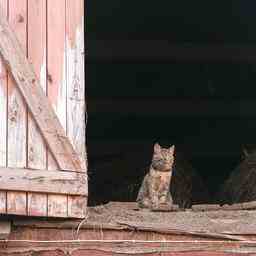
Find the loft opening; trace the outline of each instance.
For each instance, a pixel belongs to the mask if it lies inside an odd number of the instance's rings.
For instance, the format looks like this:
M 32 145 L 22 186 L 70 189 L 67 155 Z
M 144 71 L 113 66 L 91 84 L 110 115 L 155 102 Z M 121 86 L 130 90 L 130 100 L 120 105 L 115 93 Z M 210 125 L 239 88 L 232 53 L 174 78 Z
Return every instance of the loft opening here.
M 212 63 L 184 62 L 152 63 L 138 62 L 136 63 L 99 63 L 91 64 L 89 68 L 90 82 L 87 82 L 89 119 L 88 128 L 89 181 L 90 204 L 94 205 L 111 201 L 135 201 L 140 186 L 144 176 L 148 171 L 152 156 L 153 144 L 157 141 L 163 146 L 176 145 L 177 151 L 182 153 L 201 177 L 205 186 L 209 191 L 209 197 L 202 203 L 212 203 L 221 186 L 238 165 L 244 157 L 243 152 L 247 145 L 255 143 L 254 139 L 255 121 L 253 116 L 256 92 L 255 91 L 255 65 L 246 63 Z
M 134 6 L 130 2 L 110 1 L 102 6 L 101 2 L 94 1 L 95 12 L 88 19 L 87 27 L 89 32 L 95 31 L 94 35 L 90 34 L 89 43 L 91 47 L 88 60 L 86 85 L 89 117 L 87 135 L 89 162 L 89 181 L 90 204 L 104 203 L 110 201 L 134 201 L 144 175 L 148 170 L 152 155 L 153 144 L 157 141 L 163 146 L 175 145 L 202 178 L 210 194 L 207 202 L 211 202 L 220 189 L 221 185 L 244 158 L 243 150 L 249 147 L 254 148 L 255 140 L 254 132 L 255 128 L 254 112 L 255 96 L 255 65 L 254 48 L 251 43 L 255 41 L 255 24 L 250 11 L 256 9 L 241 1 L 227 1 L 221 3 L 200 1 L 196 3 L 184 1 L 164 1 L 158 5 L 141 1 Z

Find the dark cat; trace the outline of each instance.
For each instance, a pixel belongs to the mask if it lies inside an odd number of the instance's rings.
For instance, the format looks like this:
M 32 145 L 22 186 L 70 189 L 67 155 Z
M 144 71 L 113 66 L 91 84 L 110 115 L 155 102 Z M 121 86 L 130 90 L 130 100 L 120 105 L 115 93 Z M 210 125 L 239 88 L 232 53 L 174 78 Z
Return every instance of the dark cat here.
M 229 177 L 224 183 L 221 188 L 218 194 L 218 201 L 222 204 L 226 204 L 224 203 L 230 204 L 253 201 L 256 200 L 256 145 L 247 145 L 242 147 L 242 154 L 243 154 L 241 163 L 236 167 Z

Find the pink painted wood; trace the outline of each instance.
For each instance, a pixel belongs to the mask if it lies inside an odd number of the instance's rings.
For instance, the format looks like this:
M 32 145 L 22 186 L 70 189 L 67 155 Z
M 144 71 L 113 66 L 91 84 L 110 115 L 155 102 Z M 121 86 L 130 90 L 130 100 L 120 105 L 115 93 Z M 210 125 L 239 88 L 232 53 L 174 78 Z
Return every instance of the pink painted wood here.
M 26 105 L 17 88 L 14 81 L 9 74 L 8 85 L 8 162 L 8 167 L 18 167 L 22 168 L 27 166 L 27 110 Z M 25 0 L 15 1 L 17 0 L 9 0 L 9 22 L 13 30 L 16 34 L 23 48 L 25 53 L 27 52 L 27 1 Z M 7 191 L 7 213 L 12 214 L 25 215 L 27 214 L 26 207 L 26 192 L 15 192 Z
M 0 121 L 1 119 L 0 126 L 0 166 L 5 167 L 7 166 L 7 72 L 3 63 L 1 59 L 0 60 Z M 6 213 L 6 191 L 0 191 L 0 213 Z M 2 6 L 3 16 L 4 14 L 7 18 L 8 9 L 8 5 L 7 0 L 0 0 L 0 6 Z
M 19 40 L 24 52 L 33 66 L 36 75 L 42 87 L 49 99 L 67 135 L 80 157 L 84 169 L 87 169 L 85 138 L 85 114 L 84 61 L 84 0 L 56 0 L 52 1 L 40 0 L 0 0 L 0 7 L 5 15 L 8 16 L 9 23 Z M 0 167 L 25 168 L 41 170 L 58 170 L 58 166 L 52 155 L 48 149 L 31 114 L 27 109 L 26 103 L 21 96 L 20 92 L 11 76 L 7 74 L 6 70 L 0 59 L 0 119 L 5 121 L 0 123 Z M 86 214 L 87 197 L 42 193 L 36 193 L 30 190 L 24 191 L 3 191 L 0 186 L 0 213 L 37 216 L 66 217 L 77 217 L 82 219 Z M 84 194 L 89 193 L 86 182 Z

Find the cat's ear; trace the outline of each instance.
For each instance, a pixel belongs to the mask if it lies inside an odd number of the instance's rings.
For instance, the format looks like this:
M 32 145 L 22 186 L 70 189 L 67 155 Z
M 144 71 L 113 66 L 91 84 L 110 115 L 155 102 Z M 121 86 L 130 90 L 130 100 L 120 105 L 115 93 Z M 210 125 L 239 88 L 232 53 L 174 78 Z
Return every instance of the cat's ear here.
M 160 153 L 161 151 L 161 146 L 157 143 L 155 143 L 154 146 L 154 152 L 156 153 Z
M 170 153 L 174 154 L 175 149 L 175 145 L 172 145 L 169 149 Z

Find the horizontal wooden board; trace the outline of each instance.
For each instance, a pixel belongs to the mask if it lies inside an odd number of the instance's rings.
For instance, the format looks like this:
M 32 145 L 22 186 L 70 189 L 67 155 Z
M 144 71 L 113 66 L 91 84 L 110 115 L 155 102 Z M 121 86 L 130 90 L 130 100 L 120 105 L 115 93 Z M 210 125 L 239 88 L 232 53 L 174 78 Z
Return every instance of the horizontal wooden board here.
M 175 241 L 157 240 L 153 241 L 139 240 L 104 239 L 106 238 L 92 240 L 80 239 L 75 240 L 75 239 L 56 241 L 56 234 L 60 233 L 60 230 L 51 230 L 44 230 L 41 232 L 45 233 L 50 231 L 51 235 L 47 240 L 35 241 L 36 234 L 27 229 L 32 238 L 31 240 L 9 239 L 7 246 L 5 241 L 0 242 L 1 247 L 0 252 L 3 255 L 7 254 L 12 256 L 21 255 L 29 255 L 66 256 L 64 255 L 77 256 L 87 255 L 94 256 L 119 256 L 123 255 L 144 256 L 215 256 L 232 256 L 255 255 L 256 251 L 255 246 L 256 245 L 255 241 L 235 242 L 213 241 L 200 241 L 191 239 L 187 241 L 173 240 Z M 86 235 L 92 235 L 93 231 L 92 231 Z M 112 236 L 115 236 L 114 232 L 112 232 Z M 72 234 L 71 230 L 67 231 Z
M 9 168 L 0 168 L 0 190 L 26 191 L 29 192 L 41 192 L 58 194 L 79 195 L 87 196 L 86 189 L 87 183 L 85 173 L 67 172 L 60 171 L 38 170 L 27 169 Z

